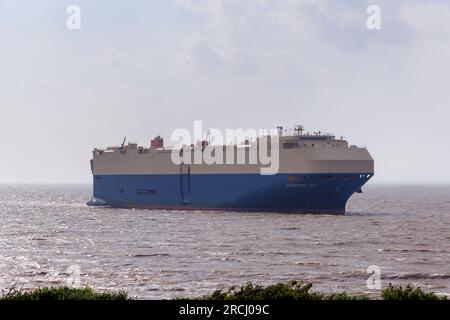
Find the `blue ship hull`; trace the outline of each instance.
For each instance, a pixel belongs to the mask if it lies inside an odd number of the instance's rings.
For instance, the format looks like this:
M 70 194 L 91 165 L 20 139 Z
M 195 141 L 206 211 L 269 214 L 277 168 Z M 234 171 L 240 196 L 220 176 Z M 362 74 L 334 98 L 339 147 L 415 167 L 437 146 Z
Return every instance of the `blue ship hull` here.
M 271 175 L 249 174 L 162 174 L 140 175 L 94 175 L 94 197 L 113 207 L 194 210 L 264 211 L 277 212 L 310 213 L 332 213 L 341 214 L 345 212 L 346 203 L 353 193 L 358 192 L 363 185 L 372 177 L 373 173 L 356 173 L 342 174 L 330 173 L 322 174 L 283 174 Z

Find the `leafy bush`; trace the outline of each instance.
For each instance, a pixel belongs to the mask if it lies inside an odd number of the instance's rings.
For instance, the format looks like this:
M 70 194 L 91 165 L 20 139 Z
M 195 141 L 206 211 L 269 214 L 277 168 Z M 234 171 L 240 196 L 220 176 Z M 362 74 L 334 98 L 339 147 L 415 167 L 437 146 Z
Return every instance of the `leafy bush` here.
M 125 291 L 113 292 L 97 292 L 90 288 L 80 288 L 58 287 L 51 287 L 49 288 L 41 288 L 30 291 L 18 290 L 13 288 L 1 297 L 0 300 L 128 300 L 130 299 Z
M 447 296 L 439 296 L 432 292 L 425 292 L 419 287 L 416 288 L 410 285 L 405 286 L 407 287 L 398 286 L 394 286 L 390 284 L 388 288 L 382 290 L 381 296 L 383 300 L 447 300 Z
M 252 301 L 257 300 L 281 300 L 286 301 L 291 300 L 295 301 L 300 300 L 344 300 L 369 299 L 364 296 L 350 296 L 345 293 L 337 293 L 329 295 L 325 295 L 321 293 L 310 291 L 312 287 L 312 284 L 302 282 L 292 281 L 287 283 L 279 283 L 265 287 L 251 283 L 248 283 L 239 287 L 232 287 L 226 291 L 216 290 L 210 295 L 203 297 L 204 300 L 248 300 Z

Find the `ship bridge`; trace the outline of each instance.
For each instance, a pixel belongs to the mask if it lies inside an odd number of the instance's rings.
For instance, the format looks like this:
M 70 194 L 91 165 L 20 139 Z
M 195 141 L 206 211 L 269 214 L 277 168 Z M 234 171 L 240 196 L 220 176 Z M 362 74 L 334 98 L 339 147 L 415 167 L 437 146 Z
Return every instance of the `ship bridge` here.
M 290 134 L 291 130 L 286 136 L 287 131 L 282 128 L 281 126 L 277 127 L 278 131 L 278 135 L 280 138 L 280 144 L 284 149 L 288 149 L 308 147 L 339 147 L 348 148 L 348 143 L 342 136 L 340 139 L 336 139 L 335 135 L 331 133 L 325 133 L 320 131 L 311 133 L 310 132 L 304 133 L 304 128 L 300 125 L 296 125 L 294 128 L 294 133 Z

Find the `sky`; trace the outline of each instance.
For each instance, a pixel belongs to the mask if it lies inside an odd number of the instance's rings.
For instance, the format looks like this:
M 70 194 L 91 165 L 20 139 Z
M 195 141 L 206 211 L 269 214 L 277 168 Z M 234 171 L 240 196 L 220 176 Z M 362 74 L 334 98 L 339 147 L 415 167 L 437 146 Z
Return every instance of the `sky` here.
M 120 144 L 124 137 L 146 146 L 153 137 L 160 134 L 169 140 L 171 132 L 179 127 L 193 130 L 193 121 L 200 120 L 209 128 L 273 128 L 281 124 L 286 128 L 300 123 L 311 131 L 330 131 L 347 138 L 351 144 L 367 146 L 375 160 L 375 182 L 450 182 L 450 144 L 448 134 L 450 114 L 450 2 L 437 0 L 355 1 L 315 0 L 122 0 L 0 0 L 0 183 L 88 183 L 92 180 L 89 163 L 92 148 Z M 369 30 L 365 24 L 369 16 L 365 9 L 372 4 L 380 6 L 381 30 Z M 67 29 L 68 5 L 80 7 L 81 29 Z

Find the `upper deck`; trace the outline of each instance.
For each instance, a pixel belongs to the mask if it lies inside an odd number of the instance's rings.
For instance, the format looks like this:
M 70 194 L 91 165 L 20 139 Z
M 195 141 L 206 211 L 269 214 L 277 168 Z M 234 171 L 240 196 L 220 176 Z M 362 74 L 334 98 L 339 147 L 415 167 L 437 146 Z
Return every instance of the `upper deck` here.
M 297 134 L 292 134 L 284 135 L 281 129 L 278 134 L 280 150 L 285 149 L 316 148 L 324 147 L 349 148 L 348 142 L 342 137 L 340 139 L 336 139 L 335 134 L 318 132 L 304 134 L 297 131 Z M 164 147 L 163 143 L 159 144 L 153 142 L 156 140 L 152 140 L 150 147 L 139 146 L 136 142 L 123 143 L 121 146 L 111 146 L 104 149 L 100 149 L 96 148 L 93 150 L 94 156 L 100 156 L 104 154 L 109 154 L 113 153 L 120 154 L 126 154 L 130 152 L 141 154 L 152 152 L 159 153 L 164 153 L 171 152 L 177 149 L 172 147 Z M 215 148 L 223 147 L 224 150 L 246 148 L 258 148 L 259 140 L 264 137 L 260 136 L 255 139 L 244 139 L 240 143 L 228 145 L 214 145 Z M 202 141 L 198 141 L 196 145 L 184 146 L 193 150 L 197 148 L 204 148 L 209 145 L 209 141 L 204 140 Z M 353 148 L 361 148 L 356 146 L 349 146 Z M 270 138 L 270 136 L 263 136 L 266 138 Z M 159 137 L 157 137 L 161 141 L 163 140 Z
M 190 165 L 192 173 L 259 173 L 266 165 L 261 156 L 267 153 L 261 150 L 261 142 L 262 136 L 255 139 L 244 139 L 241 143 L 228 145 L 209 145 L 208 141 L 203 140 L 195 145 L 186 146 L 182 148 L 164 147 L 162 143 L 153 143 L 148 147 L 140 146 L 135 142 L 124 143 L 120 146 L 114 146 L 103 149 L 93 149 L 92 171 L 96 174 L 135 174 L 168 173 L 175 174 L 180 172 L 180 165 L 174 162 L 172 155 L 178 154 L 185 156 L 181 163 Z M 301 131 L 296 134 L 278 134 L 278 153 L 274 154 L 269 145 L 266 151 L 273 161 L 277 161 L 279 165 L 279 172 L 286 173 L 306 172 L 329 173 L 373 172 L 373 159 L 366 148 L 348 144 L 344 138 L 336 139 L 335 135 L 320 132 L 303 134 Z M 207 163 L 205 159 L 214 153 L 214 163 Z M 201 162 L 196 161 L 198 155 Z

